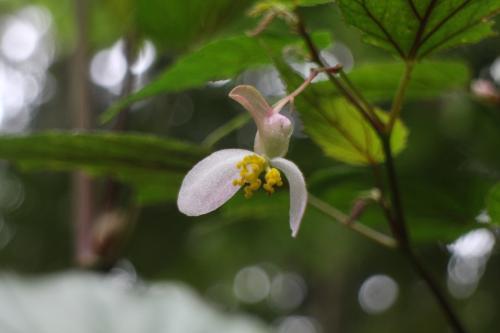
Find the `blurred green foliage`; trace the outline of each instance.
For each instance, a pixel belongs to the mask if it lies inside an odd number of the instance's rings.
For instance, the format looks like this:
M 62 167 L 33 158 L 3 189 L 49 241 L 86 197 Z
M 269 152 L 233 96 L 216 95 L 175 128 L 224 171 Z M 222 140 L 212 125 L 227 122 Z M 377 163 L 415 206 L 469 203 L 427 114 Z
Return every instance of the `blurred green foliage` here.
M 487 198 L 487 210 L 490 215 L 492 222 L 496 224 L 500 223 L 500 184 L 496 184 L 490 191 Z
M 206 86 L 207 80 L 236 79 L 242 72 L 272 64 L 284 49 L 303 47 L 296 35 L 288 33 L 283 22 L 272 22 L 269 31 L 254 39 L 243 34 L 258 23 L 244 15 L 254 1 L 108 1 L 89 1 L 89 45 L 92 52 L 128 35 L 155 41 L 159 55 L 149 85 L 114 105 L 112 111 L 121 111 L 125 105 L 140 101 L 129 115 L 129 129 L 149 134 L 47 132 L 0 138 L 0 157 L 16 162 L 22 169 L 7 167 L 8 175 L 24 185 L 24 200 L 20 206 L 1 204 L 3 217 L 15 232 L 9 244 L 0 251 L 2 267 L 35 273 L 64 269 L 72 266 L 72 227 L 70 223 L 71 194 L 69 176 L 52 171 L 83 170 L 102 180 L 110 176 L 131 188 L 143 210 L 122 256 L 130 260 L 143 278 L 181 279 L 208 295 L 214 286 L 225 286 L 229 294 L 213 296 L 215 301 L 231 310 L 238 301 L 231 292 L 234 275 L 243 267 L 260 263 L 277 271 L 293 271 L 304 277 L 310 290 L 304 304 L 294 311 L 277 310 L 264 302 L 253 305 L 239 303 L 237 308 L 257 314 L 268 321 L 293 313 L 315 316 L 326 331 L 357 332 L 421 332 L 421 320 L 425 317 L 428 332 L 443 332 L 446 325 L 431 298 L 401 257 L 363 239 L 312 208 L 308 208 L 298 239 L 288 237 L 288 196 L 286 188 L 271 197 L 260 193 L 248 201 L 238 194 L 216 213 L 194 219 L 179 214 L 174 203 L 183 173 L 210 152 L 201 143 L 209 134 L 243 111 L 226 97 L 232 83 L 221 87 Z M 398 152 L 397 164 L 411 236 L 443 286 L 449 254 L 445 245 L 469 230 L 484 226 L 474 220 L 486 207 L 494 222 L 498 223 L 498 187 L 500 164 L 500 118 L 495 107 L 484 105 L 468 94 L 466 85 L 500 54 L 498 37 L 473 46 L 451 50 L 438 59 L 429 59 L 416 65 L 394 146 Z M 348 213 L 357 199 L 376 186 L 365 158 L 345 143 L 345 138 L 315 117 L 317 104 L 356 134 L 375 161 L 382 161 L 372 133 L 364 131 L 365 125 L 328 82 L 317 82 L 296 100 L 298 138 L 293 138 L 288 158 L 296 162 L 305 174 L 310 192 Z M 328 1 L 299 1 L 300 5 L 326 4 L 299 9 L 313 33 L 321 32 L 322 49 L 340 42 L 354 50 L 354 67 L 348 75 L 369 101 L 377 103 L 381 113 L 388 109 L 405 66 L 371 46 L 359 44 L 357 32 L 340 20 L 339 8 Z M 44 130 L 67 127 L 68 112 L 64 104 L 68 93 L 67 63 L 74 46 L 75 26 L 72 1 L 37 0 L 2 2 L 2 11 L 13 10 L 27 4 L 43 4 L 52 12 L 61 53 L 52 69 L 59 89 L 53 100 L 41 107 L 33 122 L 33 130 Z M 362 15 L 361 3 L 366 3 L 386 26 L 406 56 L 411 50 L 416 22 L 410 8 L 400 6 L 407 1 L 347 1 L 338 1 L 347 22 L 368 33 L 369 43 L 394 50 L 372 19 Z M 491 21 L 481 19 L 498 10 L 498 1 L 475 1 L 419 47 L 418 56 L 491 36 Z M 472 331 L 493 332 L 499 324 L 495 314 L 500 293 L 496 285 L 500 271 L 495 252 L 477 292 L 468 300 L 454 303 Z M 358 306 L 357 293 L 362 282 L 375 272 L 394 276 L 401 289 L 396 306 L 377 316 L 366 315 Z M 213 148 L 250 147 L 256 131 L 252 123 L 218 140 Z M 382 211 L 372 204 L 359 219 L 365 224 L 390 233 Z M 297 87 L 303 80 L 288 67 L 281 71 L 289 91 Z M 93 91 L 94 109 L 102 111 L 111 103 L 101 91 Z M 429 21 L 428 33 L 450 12 L 442 5 L 436 7 L 436 17 Z M 106 188 L 98 181 L 99 205 Z M 427 1 L 414 1 L 420 14 Z M 310 61 L 303 50 L 298 52 L 301 61 Z M 302 122 L 309 137 L 300 136 Z M 435 41 L 448 40 L 436 48 Z M 455 0 L 439 2 L 455 5 Z M 188 122 L 176 122 L 176 116 Z
M 25 170 L 46 170 L 69 171 L 77 169 L 84 171 L 95 177 L 102 176 L 109 176 L 135 187 L 138 202 L 143 204 L 160 201 L 166 201 L 174 199 L 182 177 L 206 152 L 200 147 L 175 140 L 148 135 L 134 134 L 115 134 L 108 132 L 90 133 L 47 132 L 26 136 L 3 136 L 0 151 L 0 158 L 15 162 Z

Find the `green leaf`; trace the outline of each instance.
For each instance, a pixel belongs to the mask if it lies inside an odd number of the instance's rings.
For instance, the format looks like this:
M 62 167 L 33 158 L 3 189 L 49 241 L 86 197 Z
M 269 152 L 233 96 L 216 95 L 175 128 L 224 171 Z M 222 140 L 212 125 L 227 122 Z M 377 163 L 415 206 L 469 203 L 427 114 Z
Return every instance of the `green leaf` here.
M 471 75 L 469 69 L 464 63 L 456 61 L 424 61 L 415 66 L 409 86 L 406 93 L 406 100 L 417 100 L 437 98 L 445 92 L 455 90 L 464 90 L 470 80 Z M 374 103 L 392 101 L 395 93 L 399 85 L 405 66 L 403 63 L 385 62 L 363 63 L 348 73 L 348 77 L 370 102 Z M 315 84 L 315 89 L 330 94 L 334 88 L 330 82 L 324 81 Z
M 243 0 L 239 1 L 227 0 L 188 0 L 176 1 L 154 0 L 143 1 L 135 0 L 136 8 L 135 14 L 138 27 L 143 34 L 154 41 L 161 49 L 165 49 L 170 53 L 176 53 L 184 51 L 189 47 L 211 39 L 237 21 L 245 17 L 245 12 L 254 0 Z M 120 3 L 123 0 L 112 0 Z
M 497 183 L 489 192 L 486 200 L 487 210 L 491 218 L 491 222 L 495 224 L 500 225 L 500 183 Z
M 271 0 L 268 2 L 272 2 L 293 6 L 301 6 L 305 7 L 333 3 L 333 0 Z
M 27 170 L 45 170 L 64 171 L 81 170 L 96 176 L 110 176 L 135 187 L 137 191 L 137 200 L 142 203 L 147 203 L 171 199 L 175 197 L 184 174 L 199 160 L 205 155 L 205 151 L 196 146 L 170 139 L 138 134 L 119 134 L 99 132 L 90 133 L 46 132 L 36 134 L 17 136 L 0 136 L 0 159 L 5 159 L 14 162 Z
M 424 61 L 415 66 L 412 75 L 412 79 L 406 93 L 406 99 L 409 100 L 429 99 L 439 97 L 443 92 L 453 90 L 464 90 L 467 86 L 470 80 L 471 74 L 469 68 L 464 63 L 457 61 L 446 60 L 444 61 Z M 378 63 L 370 63 L 362 64 L 356 67 L 348 74 L 350 79 L 369 101 L 376 102 L 391 101 L 397 89 L 405 67 L 404 63 L 384 62 Z M 328 85 L 330 90 L 332 85 L 324 81 L 323 85 Z
M 103 114 L 101 120 L 105 122 L 111 119 L 124 107 L 134 102 L 166 92 L 173 92 L 202 86 L 212 80 L 218 80 L 231 78 L 247 69 L 271 62 L 265 50 L 257 39 L 245 36 L 236 36 L 215 41 L 208 44 L 196 51 L 182 57 L 155 80 L 139 91 L 120 101 L 115 104 Z M 289 42 L 286 38 L 280 38 L 266 37 L 266 46 L 281 48 Z
M 379 138 L 376 132 L 354 106 L 344 99 L 336 96 L 334 91 L 325 89 L 325 85 L 313 84 L 294 99 L 295 106 L 303 121 L 305 130 L 310 136 L 323 150 L 327 155 L 345 163 L 356 165 L 378 164 L 384 161 L 383 149 Z M 302 84 L 303 80 L 299 75 L 294 73 L 286 63 L 276 56 L 274 60 L 282 78 L 290 91 Z M 401 121 L 397 120 L 395 124 L 391 138 L 391 148 L 395 156 L 405 148 L 408 131 Z M 380 109 L 375 110 L 382 122 L 388 121 L 388 114 Z
M 299 109 L 302 105 L 301 115 L 307 132 L 316 143 L 321 146 L 325 153 L 329 156 L 346 163 L 356 165 L 376 164 L 384 161 L 384 157 L 382 147 L 379 139 L 376 133 L 365 120 L 358 110 L 344 99 L 339 98 L 333 99 L 322 99 L 317 95 L 316 100 L 321 99 L 315 110 L 302 104 L 296 104 Z M 405 148 L 408 130 L 399 120 L 395 125 L 391 139 L 392 152 L 396 155 Z M 388 119 L 388 115 L 382 110 L 376 111 L 382 121 Z
M 339 4 L 347 22 L 357 27 L 365 33 L 365 40 L 372 44 L 395 52 L 402 58 L 407 59 L 422 58 L 433 52 L 468 43 L 477 42 L 493 34 L 492 27 L 494 22 L 487 19 L 500 12 L 500 4 L 498 0 L 378 0 L 339 0 Z
M 298 0 L 295 2 L 297 2 L 299 6 L 313 6 L 325 4 L 333 3 L 333 0 Z

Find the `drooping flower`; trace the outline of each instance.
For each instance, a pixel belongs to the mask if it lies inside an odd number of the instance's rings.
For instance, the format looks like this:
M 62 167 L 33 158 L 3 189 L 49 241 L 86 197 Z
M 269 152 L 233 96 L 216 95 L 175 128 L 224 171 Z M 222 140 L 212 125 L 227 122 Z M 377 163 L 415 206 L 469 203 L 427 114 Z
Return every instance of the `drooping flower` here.
M 254 151 L 239 149 L 224 149 L 213 153 L 195 165 L 184 178 L 179 192 L 177 204 L 180 211 L 189 216 L 199 216 L 213 211 L 221 206 L 237 193 L 239 189 L 243 187 L 245 197 L 250 198 L 254 192 L 262 188 L 269 194 L 275 193 L 277 187 L 283 186 L 282 172 L 288 181 L 290 193 L 290 224 L 293 238 L 297 235 L 307 202 L 307 190 L 303 176 L 299 168 L 292 162 L 284 158 L 288 150 L 289 143 L 293 130 L 292 122 L 279 112 L 291 99 L 286 97 L 271 107 L 264 98 L 253 86 L 241 85 L 234 88 L 228 96 L 241 104 L 252 116 L 257 126 L 257 131 L 254 144 Z

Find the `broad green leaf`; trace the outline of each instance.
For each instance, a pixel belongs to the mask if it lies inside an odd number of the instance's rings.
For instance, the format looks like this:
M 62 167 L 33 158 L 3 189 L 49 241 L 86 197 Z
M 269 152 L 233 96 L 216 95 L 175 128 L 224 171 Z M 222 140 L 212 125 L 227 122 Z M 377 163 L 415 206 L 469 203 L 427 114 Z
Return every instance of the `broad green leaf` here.
M 88 133 L 47 132 L 20 136 L 0 136 L 0 159 L 9 160 L 28 170 L 48 170 L 63 171 L 82 170 L 96 176 L 110 176 L 130 185 L 136 188 L 138 201 L 145 203 L 172 199 L 176 196 L 183 174 L 205 155 L 205 151 L 195 146 L 170 139 L 138 134 Z
M 357 109 L 345 100 L 340 98 L 332 99 L 322 99 L 318 95 L 315 99 L 320 101 L 315 108 L 313 100 L 309 107 L 302 103 L 297 103 L 297 108 L 302 108 L 301 113 L 301 117 L 304 123 L 306 131 L 317 144 L 321 146 L 324 151 L 327 155 L 345 163 L 357 165 L 376 164 L 384 161 L 384 156 L 380 141 L 376 133 L 364 119 Z M 405 148 L 408 131 L 399 120 L 395 125 L 391 139 L 391 144 L 394 155 L 400 152 Z M 376 110 L 381 120 L 385 120 L 389 117 L 383 110 Z
M 340 7 L 348 23 L 352 24 L 364 32 L 366 41 L 372 44 L 395 52 L 404 59 L 423 58 L 432 52 L 468 43 L 473 43 L 492 35 L 493 21 L 487 19 L 500 12 L 500 4 L 498 0 L 338 0 Z
M 455 61 L 423 61 L 414 67 L 410 84 L 407 90 L 406 97 L 407 100 L 418 100 L 436 98 L 440 96 L 445 92 L 453 90 L 463 90 L 466 88 L 471 76 L 469 68 L 463 63 Z M 391 62 L 376 62 L 362 64 L 356 67 L 347 76 L 369 101 L 374 103 L 392 101 L 404 71 L 404 64 Z M 329 94 L 334 88 L 330 81 L 315 83 L 315 89 Z
M 179 58 L 177 62 L 164 72 L 155 80 L 136 93 L 118 102 L 103 114 L 102 121 L 109 121 L 120 109 L 129 104 L 161 93 L 179 91 L 202 86 L 212 80 L 218 80 L 231 78 L 247 69 L 268 63 L 270 60 L 265 50 L 257 39 L 245 36 L 237 36 L 214 41 L 204 46 L 198 50 Z M 265 43 L 279 49 L 288 43 L 288 39 L 267 37 Z
M 426 99 L 439 97 L 443 92 L 453 90 L 464 90 L 467 86 L 471 76 L 469 68 L 462 62 L 447 60 L 437 61 L 424 61 L 415 66 L 412 75 L 412 79 L 406 93 L 406 100 Z M 356 67 L 348 74 L 350 79 L 369 101 L 375 102 L 391 101 L 397 89 L 403 73 L 405 65 L 403 63 L 385 62 L 379 63 L 370 63 L 362 64 Z M 325 82 L 321 84 L 327 84 L 331 87 L 330 83 Z
M 170 53 L 176 53 L 186 51 L 187 47 L 199 44 L 200 42 L 210 40 L 216 35 L 239 19 L 244 17 L 248 6 L 252 4 L 253 0 L 243 0 L 239 1 L 227 0 L 188 0 L 176 1 L 154 0 L 143 1 L 141 0 L 134 0 L 137 8 L 135 14 L 138 27 L 144 35 L 154 40 L 161 49 L 165 49 Z M 112 0 L 119 3 L 121 0 Z
M 490 191 L 487 197 L 486 202 L 487 206 L 487 210 L 491 218 L 492 223 L 496 224 L 500 224 L 500 183 L 497 183 Z

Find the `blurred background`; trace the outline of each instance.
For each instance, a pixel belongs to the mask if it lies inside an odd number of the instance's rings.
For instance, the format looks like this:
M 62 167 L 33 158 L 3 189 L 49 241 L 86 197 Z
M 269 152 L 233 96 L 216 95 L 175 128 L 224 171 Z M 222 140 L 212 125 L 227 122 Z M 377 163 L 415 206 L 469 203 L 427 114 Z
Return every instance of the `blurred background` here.
M 133 203 L 131 189 L 104 177 L 92 179 L 85 175 L 50 172 L 27 172 L 7 162 L 0 163 L 0 326 L 3 332 L 60 332 L 75 324 L 81 332 L 249 332 L 276 331 L 282 333 L 359 332 L 420 332 L 423 321 L 427 332 L 447 332 L 447 325 L 428 290 L 401 256 L 361 237 L 309 207 L 297 240 L 289 237 L 287 191 L 275 194 L 271 200 L 261 194 L 249 201 L 238 195 L 216 213 L 194 219 L 180 214 L 175 205 L 176 188 L 171 189 L 171 199 L 140 205 Z M 119 98 L 144 86 L 182 55 L 210 40 L 256 25 L 245 13 L 252 1 L 133 1 L 5 0 L 0 3 L 0 133 L 7 134 L 49 130 L 90 129 L 143 132 L 200 144 L 212 131 L 245 111 L 226 97 L 231 88 L 240 83 L 253 84 L 273 101 L 286 93 L 276 71 L 268 66 L 243 72 L 236 79 L 210 82 L 201 88 L 160 95 L 135 104 L 113 125 L 100 126 L 97 117 Z M 498 235 L 484 210 L 487 190 L 500 179 L 500 107 L 482 97 L 477 80 L 497 91 L 500 84 L 500 38 L 494 37 L 472 46 L 453 49 L 439 58 L 464 61 L 470 70 L 470 86 L 432 99 L 409 102 L 402 117 L 410 131 L 408 147 L 397 159 L 405 204 L 409 213 L 410 230 L 418 250 L 471 332 L 496 332 L 498 325 L 500 259 L 496 245 Z M 371 188 L 370 173 L 363 168 L 347 166 L 328 158 L 301 130 L 298 117 L 289 155 L 305 173 L 310 191 L 348 212 L 357 195 Z M 340 61 L 348 70 L 366 62 L 394 60 L 389 54 L 361 43 L 359 32 L 346 26 L 334 4 L 302 9 L 310 28 L 330 31 L 335 42 L 322 53 L 332 65 Z M 256 127 L 249 122 L 217 143 L 216 148 L 252 147 Z M 379 215 L 368 211 L 362 220 L 387 232 Z M 74 234 L 85 227 L 83 240 Z

